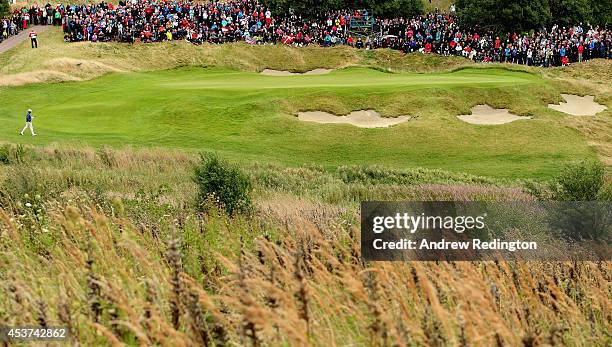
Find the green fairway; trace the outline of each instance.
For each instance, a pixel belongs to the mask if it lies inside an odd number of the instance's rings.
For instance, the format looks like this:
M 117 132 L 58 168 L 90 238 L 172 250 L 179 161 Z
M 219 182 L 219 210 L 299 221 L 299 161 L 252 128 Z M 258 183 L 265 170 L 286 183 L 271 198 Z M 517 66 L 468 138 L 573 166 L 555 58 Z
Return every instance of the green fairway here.
M 495 177 L 516 178 L 548 178 L 566 162 L 596 155 L 578 132 L 562 125 L 563 115 L 546 109 L 546 101 L 558 96 L 558 91 L 536 75 L 499 69 L 465 69 L 451 73 L 427 74 L 391 74 L 369 69 L 345 69 L 326 75 L 280 77 L 264 76 L 254 73 L 212 69 L 186 68 L 155 72 L 108 75 L 91 81 L 50 84 L 38 84 L 0 89 L 0 140 L 20 143 L 41 145 L 53 143 L 98 146 L 170 147 L 191 150 L 214 150 L 233 160 L 269 162 L 287 165 L 317 164 L 331 168 L 347 164 L 379 164 L 396 168 L 417 167 L 438 168 Z M 351 126 L 298 122 L 294 112 L 305 110 L 321 110 L 342 114 L 359 109 L 375 109 L 385 116 L 409 115 L 416 118 L 389 129 L 363 129 Z M 480 103 L 509 108 L 512 112 L 531 116 L 535 119 L 496 126 L 477 126 L 465 123 L 455 118 L 459 114 L 469 112 L 470 107 Z M 34 125 L 39 137 L 19 136 L 27 108 L 32 108 L 36 117 Z

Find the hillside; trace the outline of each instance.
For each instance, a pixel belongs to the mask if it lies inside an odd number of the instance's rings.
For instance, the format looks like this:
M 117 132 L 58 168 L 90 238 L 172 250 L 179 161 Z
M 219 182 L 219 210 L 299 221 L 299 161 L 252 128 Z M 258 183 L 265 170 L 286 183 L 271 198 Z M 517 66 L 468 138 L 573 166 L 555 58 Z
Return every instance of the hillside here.
M 458 58 L 446 59 L 431 56 L 426 58 L 420 55 L 403 56 L 400 52 L 388 50 L 365 51 L 344 47 L 337 47 L 330 49 L 312 46 L 296 49 L 282 45 L 272 46 L 255 46 L 242 43 L 219 45 L 207 44 L 196 46 L 184 41 L 130 45 L 119 43 L 93 43 L 86 42 L 65 44 L 60 28 L 51 28 L 41 34 L 39 40 L 41 44 L 38 50 L 32 51 L 26 42 L 0 56 L 0 85 L 16 85 L 40 82 L 74 81 L 93 78 L 111 72 L 129 72 L 168 69 L 184 66 L 204 66 L 234 69 L 256 72 L 267 68 L 279 70 L 306 71 L 318 68 L 341 68 L 349 66 L 358 66 L 415 72 L 448 71 L 460 66 L 467 65 L 466 60 Z
M 185 42 L 131 45 L 116 43 L 63 43 L 60 30 L 53 28 L 41 34 L 41 48 L 33 50 L 25 43 L 0 55 L 0 84 L 13 87 L 0 87 L 0 93 L 7 102 L 0 106 L 0 121 L 5 129 L 19 129 L 18 114 L 26 108 L 34 108 L 41 116 L 36 123 L 46 134 L 36 139 L 37 144 L 61 143 L 100 146 L 158 146 L 196 150 L 204 148 L 224 152 L 230 159 L 279 163 L 292 166 L 314 163 L 330 168 L 340 165 L 366 165 L 377 163 L 396 168 L 415 167 L 435 168 L 495 177 L 544 179 L 552 175 L 565 163 L 598 155 L 607 165 L 611 163 L 612 151 L 609 139 L 611 95 L 609 61 L 595 61 L 565 69 L 544 69 L 497 65 L 475 65 L 462 58 L 415 54 L 405 56 L 398 51 L 384 50 L 367 51 L 343 47 L 327 49 L 317 47 L 255 46 L 240 44 L 194 46 Z M 373 109 L 388 117 L 403 115 L 412 117 L 411 121 L 388 130 L 359 130 L 348 127 L 303 124 L 291 119 L 299 111 L 320 110 L 342 115 L 358 109 Z M 536 117 L 532 121 L 509 124 L 499 127 L 473 126 L 459 121 L 455 116 L 468 113 L 472 106 L 484 103 L 509 110 L 515 114 Z M 595 119 L 563 116 L 546 108 L 546 104 L 560 102 L 560 93 L 595 95 L 598 102 L 609 107 Z M 255 74 L 265 69 L 306 71 L 318 68 L 342 69 L 326 76 L 298 76 L 280 79 Z M 4 139 L 13 142 L 30 143 L 11 131 Z M 78 81 L 95 79 L 85 83 L 35 84 L 31 83 Z M 246 72 L 220 74 L 218 68 Z M 579 129 L 582 134 L 570 130 L 568 126 Z M 29 100 L 27 106 L 19 100 Z
M 70 330 L 65 341 L 33 341 L 35 346 L 322 346 L 424 347 L 429 346 L 610 346 L 612 261 L 576 261 L 565 247 L 584 250 L 582 237 L 600 231 L 604 238 L 586 242 L 590 254 L 607 252 L 610 223 L 584 228 L 598 210 L 546 209 L 543 204 L 529 210 L 515 207 L 551 199 L 571 204 L 577 200 L 598 200 L 605 208 L 612 197 L 612 60 L 596 60 L 563 68 L 548 69 L 502 64 L 477 64 L 463 58 L 348 48 L 253 46 L 242 43 L 198 46 L 179 41 L 151 44 L 65 43 L 57 27 L 41 33 L 37 50 L 25 42 L 0 55 L 0 326 L 64 327 Z M 360 212 L 363 201 L 412 201 L 449 203 L 449 213 L 467 222 L 452 202 L 497 202 L 501 213 L 488 220 L 479 240 L 524 240 L 545 245 L 537 256 L 556 256 L 573 261 L 503 261 L 437 261 L 370 261 L 362 252 L 361 240 L 367 240 L 368 214 Z M 23 126 L 27 109 L 33 109 L 35 135 Z M 426 6 L 449 6 L 449 1 L 426 1 Z M 581 222 L 559 231 L 568 220 Z

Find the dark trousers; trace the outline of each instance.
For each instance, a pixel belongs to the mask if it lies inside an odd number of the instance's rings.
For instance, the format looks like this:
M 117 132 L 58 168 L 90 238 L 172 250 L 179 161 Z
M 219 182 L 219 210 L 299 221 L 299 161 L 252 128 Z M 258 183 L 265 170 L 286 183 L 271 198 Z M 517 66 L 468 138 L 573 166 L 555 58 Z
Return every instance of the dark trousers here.
M 31 44 L 32 48 L 37 48 L 37 39 L 35 38 L 31 38 Z

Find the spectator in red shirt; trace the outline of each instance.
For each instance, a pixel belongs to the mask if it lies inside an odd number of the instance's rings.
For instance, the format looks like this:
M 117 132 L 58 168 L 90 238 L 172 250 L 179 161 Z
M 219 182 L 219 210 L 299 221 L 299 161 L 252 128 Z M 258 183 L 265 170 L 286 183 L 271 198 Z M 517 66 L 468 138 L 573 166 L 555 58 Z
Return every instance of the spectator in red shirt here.
M 567 56 L 563 56 L 562 58 L 561 56 L 561 60 L 562 66 L 566 66 L 569 65 L 569 58 Z
M 36 48 L 38 47 L 37 42 L 37 33 L 32 29 L 29 34 L 29 37 L 31 41 L 31 46 L 32 48 Z

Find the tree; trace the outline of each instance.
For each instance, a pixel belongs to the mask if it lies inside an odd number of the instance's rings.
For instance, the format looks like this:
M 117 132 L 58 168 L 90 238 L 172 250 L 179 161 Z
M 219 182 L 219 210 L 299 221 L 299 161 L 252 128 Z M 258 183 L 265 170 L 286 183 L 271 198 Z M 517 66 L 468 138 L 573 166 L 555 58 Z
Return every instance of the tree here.
M 480 27 L 486 30 L 490 30 L 501 34 L 511 32 L 522 32 L 540 28 L 545 26 L 551 21 L 551 14 L 549 0 L 518 0 L 514 1 L 496 0 L 456 0 L 457 14 L 462 24 L 469 27 Z
M 8 1 L 9 0 L 0 0 L 0 18 L 2 18 L 6 16 L 10 13 L 10 5 Z
M 592 20 L 593 20 L 592 24 L 595 25 L 606 26 L 609 28 L 612 24 L 612 6 L 609 1 L 594 0 L 590 0 L 590 6 L 592 13 Z
M 274 11 L 278 13 L 287 13 L 291 11 L 297 14 L 308 18 L 312 18 L 320 16 L 329 11 L 341 9 L 346 5 L 345 0 L 264 0 L 265 4 Z
M 550 0 L 550 5 L 552 16 L 552 24 L 557 24 L 566 27 L 576 25 L 581 23 L 585 23 L 591 22 L 593 18 L 591 4 L 593 0 Z
M 422 0 L 371 0 L 369 1 L 365 1 L 366 8 L 371 9 L 376 17 L 389 18 L 404 17 L 409 18 L 424 12 L 424 6 Z

